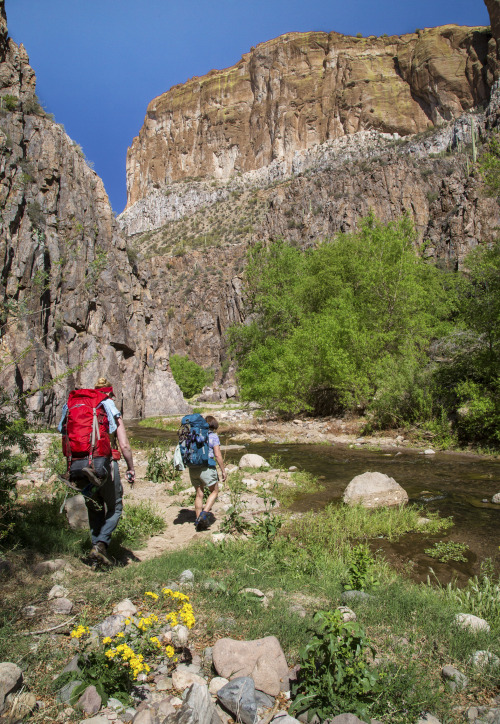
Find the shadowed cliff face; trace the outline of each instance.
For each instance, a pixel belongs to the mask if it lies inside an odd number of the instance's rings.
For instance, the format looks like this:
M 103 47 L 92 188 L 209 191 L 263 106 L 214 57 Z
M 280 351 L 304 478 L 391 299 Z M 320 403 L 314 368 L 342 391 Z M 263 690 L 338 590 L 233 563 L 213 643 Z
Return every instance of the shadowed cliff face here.
M 489 29 L 467 28 L 449 25 L 399 37 L 371 38 L 353 38 L 334 33 L 291 33 L 259 45 L 228 70 L 215 71 L 175 87 L 150 102 L 143 127 L 129 150 L 127 160 L 128 207 L 165 184 L 194 177 L 210 177 L 222 180 L 281 161 L 291 170 L 295 153 L 346 135 L 369 129 L 406 136 L 457 117 L 463 112 L 486 101 L 489 95 L 487 64 Z
M 123 237 L 118 229 L 101 180 L 88 165 L 81 150 L 40 107 L 35 95 L 35 78 L 25 51 L 8 38 L 4 4 L 0 3 L 0 249 L 3 265 L 0 287 L 3 302 L 0 329 L 0 383 L 10 389 L 14 383 L 23 391 L 48 386 L 29 399 L 30 405 L 50 422 L 55 421 L 68 390 L 76 386 L 92 386 L 101 373 L 113 380 L 118 401 L 127 416 L 185 410 L 186 406 L 168 368 L 168 351 L 159 357 L 156 353 L 163 333 L 151 323 L 147 299 L 142 299 L 142 287 L 132 272 Z M 56 385 L 50 384 L 54 379 L 66 374 Z

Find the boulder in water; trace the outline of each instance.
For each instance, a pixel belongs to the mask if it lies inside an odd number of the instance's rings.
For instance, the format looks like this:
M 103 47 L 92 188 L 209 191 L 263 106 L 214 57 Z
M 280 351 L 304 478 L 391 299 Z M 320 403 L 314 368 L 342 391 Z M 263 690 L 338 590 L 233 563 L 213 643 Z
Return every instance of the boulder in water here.
M 344 493 L 343 499 L 346 504 L 351 505 L 361 504 L 364 508 L 374 508 L 404 504 L 408 502 L 408 495 L 404 489 L 392 478 L 384 474 L 377 472 L 367 472 L 353 478 L 347 487 Z

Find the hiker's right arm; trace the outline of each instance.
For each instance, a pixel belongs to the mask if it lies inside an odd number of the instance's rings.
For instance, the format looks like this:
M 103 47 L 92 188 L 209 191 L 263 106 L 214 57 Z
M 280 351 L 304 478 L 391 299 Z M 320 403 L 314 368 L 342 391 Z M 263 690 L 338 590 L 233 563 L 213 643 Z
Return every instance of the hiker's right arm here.
M 116 432 L 119 445 L 128 467 L 128 471 L 135 475 L 133 459 L 132 452 L 128 439 L 125 427 L 123 421 L 121 417 L 116 420 L 117 424 L 117 428 Z

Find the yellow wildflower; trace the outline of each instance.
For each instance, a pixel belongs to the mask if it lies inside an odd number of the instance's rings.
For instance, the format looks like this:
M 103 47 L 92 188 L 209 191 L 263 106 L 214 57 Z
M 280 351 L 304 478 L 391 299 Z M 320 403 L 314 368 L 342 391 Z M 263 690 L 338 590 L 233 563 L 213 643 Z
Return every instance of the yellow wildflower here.
M 146 596 L 149 596 L 154 599 L 152 600 L 156 600 L 159 598 L 158 594 L 157 594 L 153 592 L 148 592 L 150 591 L 146 592 L 145 593 Z

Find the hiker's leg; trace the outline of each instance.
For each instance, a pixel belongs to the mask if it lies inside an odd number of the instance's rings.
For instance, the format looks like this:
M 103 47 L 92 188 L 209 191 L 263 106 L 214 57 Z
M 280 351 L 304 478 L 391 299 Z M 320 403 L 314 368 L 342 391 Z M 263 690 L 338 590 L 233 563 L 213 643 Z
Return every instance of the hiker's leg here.
M 218 478 L 217 469 L 210 467 L 206 467 L 200 475 L 202 482 L 209 491 L 209 495 L 203 509 L 206 513 L 210 511 L 217 497 L 219 491 L 218 484 Z
M 109 475 L 106 481 L 99 490 L 99 495 L 105 505 L 105 510 L 101 527 L 95 542 L 103 541 L 107 546 L 111 539 L 112 534 L 116 528 L 122 514 L 123 506 L 122 498 L 123 492 L 118 467 L 118 463 L 112 460 L 113 471 L 113 475 Z
M 105 520 L 104 502 L 100 496 L 99 491 L 94 489 L 90 497 L 85 497 L 85 503 L 87 508 L 92 544 L 93 546 L 98 542 L 101 529 L 104 524 Z
M 219 490 L 218 483 L 209 488 L 209 494 L 204 507 L 203 510 L 208 513 L 211 509 L 218 495 Z
M 195 512 L 196 518 L 198 518 L 203 508 L 204 486 L 201 484 L 199 484 L 196 489 L 195 506 Z

